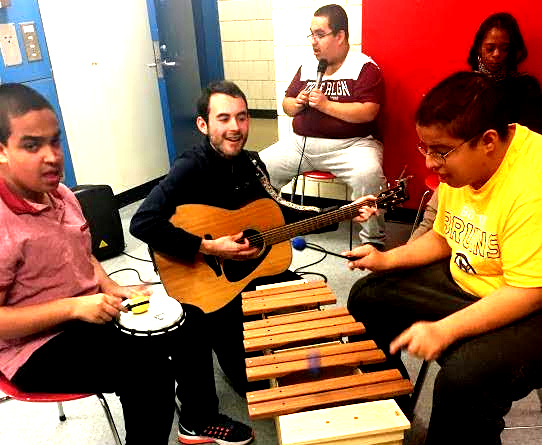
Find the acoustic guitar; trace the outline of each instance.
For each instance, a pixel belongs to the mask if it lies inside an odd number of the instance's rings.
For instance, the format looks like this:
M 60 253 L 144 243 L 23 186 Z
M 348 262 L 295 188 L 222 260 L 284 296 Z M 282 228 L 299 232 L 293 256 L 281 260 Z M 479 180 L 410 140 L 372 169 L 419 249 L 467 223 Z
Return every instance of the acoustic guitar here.
M 291 245 L 288 241 L 292 238 L 357 216 L 361 207 L 366 206 L 389 207 L 405 201 L 408 197 L 405 178 L 396 181 L 397 185 L 379 194 L 375 201 L 368 201 L 348 204 L 338 209 L 290 224 L 285 224 L 284 218 L 279 206 L 274 200 L 267 198 L 257 200 L 237 210 L 229 210 L 201 204 L 188 204 L 179 206 L 169 221 L 175 226 L 206 239 L 213 239 L 240 232 L 249 240 L 251 246 L 260 247 L 259 257 L 242 261 L 222 259 L 214 256 L 198 253 L 193 262 L 184 261 L 164 254 L 157 251 L 153 253 L 155 265 L 168 295 L 181 302 L 198 306 L 206 313 L 218 310 L 234 299 L 246 286 L 249 282 L 259 277 L 275 275 L 284 271 L 289 267 L 292 257 Z

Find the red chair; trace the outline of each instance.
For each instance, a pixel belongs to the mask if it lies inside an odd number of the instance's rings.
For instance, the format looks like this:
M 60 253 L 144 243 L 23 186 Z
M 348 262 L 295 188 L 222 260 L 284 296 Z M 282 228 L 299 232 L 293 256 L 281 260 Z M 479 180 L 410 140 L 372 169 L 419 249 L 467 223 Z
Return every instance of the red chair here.
M 329 172 L 315 170 L 311 171 L 303 172 L 302 182 L 301 201 L 302 206 L 304 202 L 305 191 L 306 179 L 307 178 L 317 181 L 329 181 L 337 179 L 335 175 Z M 350 221 L 350 238 L 349 245 L 351 251 L 352 245 L 353 224 L 351 219 Z M 343 183 L 345 186 L 345 200 L 349 202 L 348 192 L 348 188 L 347 184 Z
M 21 391 L 0 372 L 0 390 L 8 396 L 0 399 L 1 402 L 11 399 L 28 402 L 57 402 L 59 413 L 59 417 L 60 421 L 65 421 L 66 417 L 63 410 L 62 402 L 80 399 L 96 395 L 98 398 L 103 408 L 112 432 L 116 445 L 122 445 L 118 432 L 116 427 L 108 404 L 102 393 L 90 394 L 63 394 L 41 393 L 30 393 Z

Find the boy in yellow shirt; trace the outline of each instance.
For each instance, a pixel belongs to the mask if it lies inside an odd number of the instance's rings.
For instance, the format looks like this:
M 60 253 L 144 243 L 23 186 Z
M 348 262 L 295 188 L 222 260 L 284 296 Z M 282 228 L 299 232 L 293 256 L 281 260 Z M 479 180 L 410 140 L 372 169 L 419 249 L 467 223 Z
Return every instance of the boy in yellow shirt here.
M 350 268 L 368 269 L 376 272 L 358 281 L 352 288 L 348 303 L 349 311 L 366 326 L 367 332 L 390 356 L 397 366 L 401 367 L 399 353 L 402 349 L 425 360 L 437 360 L 441 367 L 435 383 L 432 414 L 425 445 L 468 444 L 500 444 L 500 434 L 504 427 L 503 416 L 509 411 L 511 404 L 542 384 L 542 222 L 542 136 L 518 124 L 508 125 L 492 80 L 481 73 L 461 72 L 448 77 L 432 89 L 423 99 L 416 114 L 416 128 L 420 141 L 418 149 L 425 159 L 426 166 L 440 177 L 439 204 L 434 228 L 416 240 L 385 253 L 366 246 L 356 248 L 348 254 L 361 258 L 349 263 Z

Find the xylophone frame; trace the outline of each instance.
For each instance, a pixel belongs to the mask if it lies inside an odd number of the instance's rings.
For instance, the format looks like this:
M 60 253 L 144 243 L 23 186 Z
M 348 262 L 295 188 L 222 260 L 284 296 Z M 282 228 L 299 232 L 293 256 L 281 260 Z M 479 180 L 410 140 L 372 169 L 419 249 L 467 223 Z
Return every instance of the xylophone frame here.
M 365 333 L 363 324 L 355 321 L 345 308 L 322 308 L 322 305 L 336 304 L 336 297 L 323 280 L 267 287 L 242 294 L 243 314 L 252 316 L 259 315 L 262 319 L 244 322 L 244 345 L 247 353 L 261 353 L 246 359 L 248 381 L 270 379 L 271 388 L 247 393 L 249 416 L 254 419 L 275 417 L 280 440 L 283 445 L 322 443 L 346 444 L 350 443 L 385 443 L 376 438 L 380 433 L 361 431 L 360 414 L 373 407 L 379 414 L 379 421 L 394 426 L 381 429 L 382 437 L 387 437 L 388 443 L 402 443 L 403 431 L 409 427 L 409 422 L 393 400 L 385 400 L 385 408 L 381 408 L 383 400 L 411 393 L 413 389 L 409 379 L 403 379 L 398 369 L 363 373 L 358 366 L 386 361 L 385 355 L 372 340 L 348 342 L 346 337 Z M 312 442 L 298 436 L 299 427 L 288 428 L 291 416 L 307 425 L 306 431 L 320 431 L 320 436 Z M 331 421 L 332 417 L 349 410 L 350 426 L 344 425 L 333 433 L 328 425 L 337 425 L 337 420 Z M 357 431 L 356 442 L 352 441 L 352 429 Z M 325 424 L 320 429 L 313 422 Z M 390 442 L 392 436 L 399 442 Z

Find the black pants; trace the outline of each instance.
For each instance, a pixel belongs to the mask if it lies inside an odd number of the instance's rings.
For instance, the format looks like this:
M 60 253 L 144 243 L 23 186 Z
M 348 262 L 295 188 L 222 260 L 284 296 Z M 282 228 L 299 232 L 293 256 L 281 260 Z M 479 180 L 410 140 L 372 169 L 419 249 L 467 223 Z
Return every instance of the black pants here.
M 213 332 L 211 339 L 212 346 L 222 370 L 231 382 L 232 386 L 239 394 L 244 395 L 248 390 L 258 389 L 256 384 L 254 388 L 247 383 L 245 359 L 246 355 L 244 350 L 243 341 L 243 322 L 249 320 L 243 317 L 241 296 L 239 293 L 235 299 L 225 306 L 217 311 L 206 314 L 206 321 L 209 332 Z M 258 278 L 251 282 L 243 291 L 255 290 L 256 286 L 300 279 L 298 275 L 288 270 L 276 276 Z
M 500 434 L 504 427 L 503 417 L 510 409 L 513 401 L 521 399 L 534 389 L 542 386 L 542 311 L 531 315 L 499 329 L 458 342 L 447 349 L 437 361 L 441 366 L 435 382 L 433 397 L 433 407 L 425 445 L 463 444 L 492 445 L 500 444 Z M 368 337 L 374 339 L 382 350 L 388 353 L 391 340 L 415 322 L 421 320 L 436 321 L 477 301 L 477 297 L 461 290 L 452 279 L 447 260 L 414 269 L 371 274 L 355 283 L 350 293 L 348 307 L 351 314 L 366 326 Z M 397 366 L 405 372 L 398 354 L 390 359 L 388 367 Z
M 219 411 L 215 388 L 211 349 L 207 339 L 203 334 L 203 312 L 194 306 L 182 305 L 187 315 L 184 324 L 172 333 L 150 338 L 136 338 L 123 333 L 111 324 L 99 325 L 81 322 L 73 322 L 66 325 L 65 330 L 36 351 L 11 379 L 20 389 L 33 392 L 116 393 L 121 401 L 125 424 L 127 445 L 167 444 L 174 416 L 175 390 L 175 379 L 178 384 L 176 392 L 181 404 L 181 419 L 188 428 L 201 428 Z

